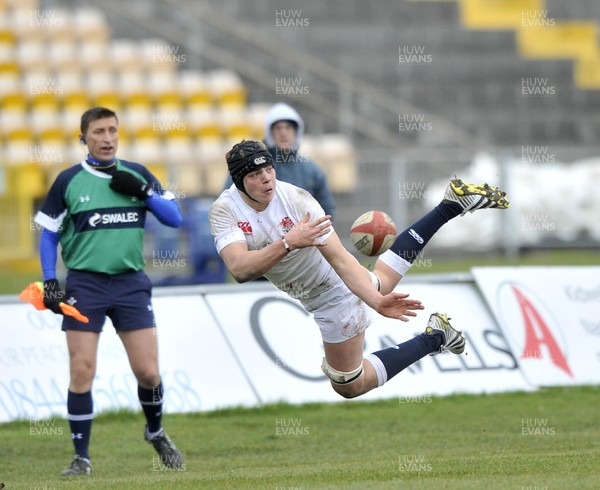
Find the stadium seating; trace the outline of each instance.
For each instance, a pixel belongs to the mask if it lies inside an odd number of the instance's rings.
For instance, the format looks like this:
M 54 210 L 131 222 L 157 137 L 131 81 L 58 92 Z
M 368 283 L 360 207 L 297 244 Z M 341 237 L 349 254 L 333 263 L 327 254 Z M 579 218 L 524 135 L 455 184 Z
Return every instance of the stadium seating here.
M 0 194 L 3 204 L 9 195 L 14 197 L 12 206 L 22 206 L 16 214 L 31 214 L 37 201 L 43 196 L 58 173 L 85 156 L 85 147 L 78 140 L 81 113 L 93 105 L 106 106 L 116 111 L 120 121 L 120 157 L 142 162 L 171 190 L 182 196 L 197 198 L 216 196 L 222 190 L 226 177 L 225 152 L 240 139 L 263 138 L 263 119 L 271 103 L 249 104 L 246 88 L 237 73 L 225 67 L 204 71 L 188 68 L 183 48 L 154 37 L 138 40 L 113 37 L 108 23 L 102 11 L 92 6 L 80 6 L 68 9 L 48 8 L 40 0 L 0 0 L 0 157 L 0 168 L 6 175 Z M 332 183 L 338 191 L 350 190 L 355 184 L 354 160 L 346 149 L 326 139 L 315 139 L 314 147 L 323 144 L 321 160 L 332 162 L 323 166 L 333 172 Z M 2 250 L 6 258 L 35 255 L 31 234 L 12 233 L 13 241 Z
M 460 0 L 461 23 L 468 29 L 487 30 L 515 30 L 517 49 L 522 56 L 529 59 L 563 59 L 574 60 L 573 79 L 578 87 L 584 89 L 600 89 L 600 76 L 598 76 L 598 66 L 600 62 L 598 28 L 598 20 L 562 20 L 549 16 L 546 0 L 499 0 L 492 2 L 485 0 Z
M 491 2 L 488 0 L 460 0 L 461 8 L 461 20 L 464 26 L 470 29 L 515 29 L 522 26 L 523 12 L 528 11 L 539 11 L 543 9 L 544 5 L 544 0 L 495 0 Z

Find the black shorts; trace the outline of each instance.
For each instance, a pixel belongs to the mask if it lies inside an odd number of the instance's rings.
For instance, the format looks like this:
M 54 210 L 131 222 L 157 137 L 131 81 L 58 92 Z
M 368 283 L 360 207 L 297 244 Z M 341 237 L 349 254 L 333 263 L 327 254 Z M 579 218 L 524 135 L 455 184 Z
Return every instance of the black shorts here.
M 143 271 L 129 272 L 114 275 L 74 270 L 70 270 L 67 275 L 65 301 L 77 308 L 81 313 L 89 318 L 89 323 L 83 323 L 69 316 L 64 316 L 61 330 L 76 330 L 101 332 L 108 315 L 117 331 L 127 331 L 155 327 L 155 320 L 151 300 L 152 283 Z

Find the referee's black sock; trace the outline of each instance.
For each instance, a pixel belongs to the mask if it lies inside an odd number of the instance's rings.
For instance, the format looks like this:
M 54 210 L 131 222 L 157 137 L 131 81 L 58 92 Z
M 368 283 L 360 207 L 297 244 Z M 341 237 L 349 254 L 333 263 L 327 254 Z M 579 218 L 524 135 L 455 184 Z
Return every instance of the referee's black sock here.
M 161 429 L 163 396 L 164 394 L 162 380 L 157 387 L 149 389 L 138 385 L 138 395 L 147 423 L 147 429 L 150 434 L 158 433 Z
M 67 417 L 70 427 L 72 440 L 74 445 L 75 453 L 84 458 L 90 459 L 89 452 L 89 445 L 93 415 L 93 403 L 91 391 L 83 393 L 75 393 L 69 390 L 67 400 Z
M 413 263 L 428 242 L 439 229 L 451 219 L 457 216 L 462 212 L 462 208 L 456 203 L 448 201 L 442 201 L 439 205 L 411 226 L 399 234 L 390 249 L 409 263 Z
M 381 386 L 404 369 L 425 356 L 438 350 L 443 342 L 443 338 L 439 335 L 431 335 L 421 334 L 405 342 L 370 354 L 366 358 L 373 366 L 376 372 L 378 381 L 378 386 Z

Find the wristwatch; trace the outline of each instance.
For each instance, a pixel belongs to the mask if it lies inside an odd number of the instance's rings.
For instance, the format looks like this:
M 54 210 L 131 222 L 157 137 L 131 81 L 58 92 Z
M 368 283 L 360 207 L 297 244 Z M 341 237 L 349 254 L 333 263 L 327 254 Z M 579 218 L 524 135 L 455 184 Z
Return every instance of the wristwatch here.
M 281 238 L 285 248 L 288 253 L 291 251 L 290 247 L 287 242 L 286 243 L 285 237 L 283 237 Z

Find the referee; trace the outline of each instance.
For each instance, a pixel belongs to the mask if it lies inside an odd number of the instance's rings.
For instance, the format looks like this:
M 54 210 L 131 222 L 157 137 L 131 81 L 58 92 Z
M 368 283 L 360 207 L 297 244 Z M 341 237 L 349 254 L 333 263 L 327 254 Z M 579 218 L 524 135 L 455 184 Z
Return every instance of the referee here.
M 91 475 L 89 447 L 93 413 L 92 386 L 96 371 L 98 342 L 106 317 L 110 318 L 126 350 L 131 368 L 138 382 L 138 395 L 146 419 L 145 438 L 156 450 L 165 467 L 182 469 L 184 458 L 161 427 L 163 388 L 159 372 L 156 328 L 151 299 L 151 282 L 144 272 L 143 241 L 146 210 L 152 212 L 162 224 L 176 228 L 182 224 L 181 212 L 171 193 L 163 190 L 157 179 L 142 165 L 116 158 L 118 143 L 118 119 L 116 113 L 107 108 L 97 107 L 88 110 L 81 116 L 80 141 L 88 147 L 87 159 L 59 173 L 50 189 L 44 203 L 34 220 L 41 226 L 40 255 L 44 281 L 44 305 L 55 313 L 62 314 L 59 305 L 63 301 L 75 306 L 90 322 L 85 324 L 69 316 L 63 316 L 62 329 L 66 334 L 70 363 L 70 379 L 67 402 L 68 417 L 75 454 L 72 464 L 61 472 L 62 476 Z M 60 287 L 56 275 L 57 253 L 60 242 L 63 263 L 68 270 L 64 292 Z

